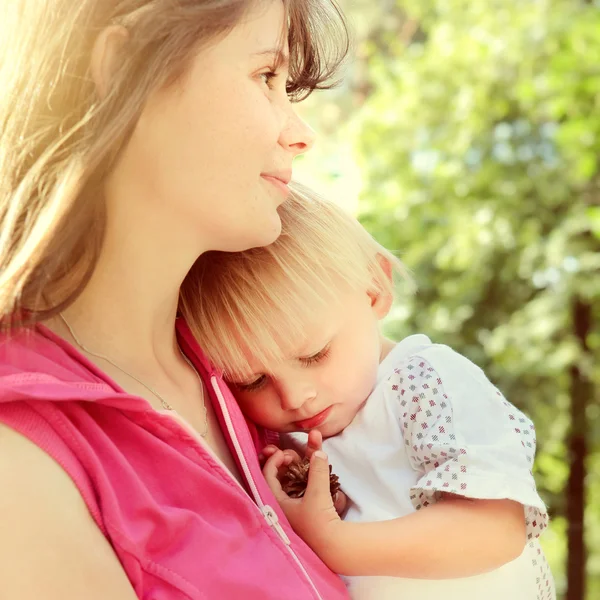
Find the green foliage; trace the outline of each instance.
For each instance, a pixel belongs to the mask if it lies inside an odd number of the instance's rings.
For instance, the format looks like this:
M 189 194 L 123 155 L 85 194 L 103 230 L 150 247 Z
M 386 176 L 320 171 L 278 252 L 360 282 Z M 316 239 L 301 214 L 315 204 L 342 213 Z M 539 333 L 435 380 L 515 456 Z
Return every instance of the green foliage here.
M 600 383 L 600 174 L 600 10 L 598 4 L 568 0 L 403 0 L 382 2 L 378 11 L 369 3 L 369 26 L 358 46 L 359 61 L 350 72 L 351 85 L 340 92 L 345 110 L 353 97 L 352 116 L 342 135 L 352 138 L 364 182 L 360 205 L 362 222 L 385 246 L 398 251 L 419 282 L 418 295 L 401 297 L 387 327 L 395 337 L 423 331 L 437 341 L 451 345 L 479 364 L 512 402 L 534 417 L 538 435 L 537 482 L 554 518 L 551 529 L 543 539 L 560 591 L 565 590 L 566 527 L 564 486 L 568 476 L 566 440 L 570 425 L 570 366 L 577 365 L 594 386 L 587 417 L 590 447 L 586 528 L 590 553 L 588 599 L 600 597 L 600 432 L 597 403 Z M 575 299 L 592 306 L 595 324 L 584 349 L 574 333 L 572 307 Z M 358 23 L 364 5 L 354 2 L 346 4 Z

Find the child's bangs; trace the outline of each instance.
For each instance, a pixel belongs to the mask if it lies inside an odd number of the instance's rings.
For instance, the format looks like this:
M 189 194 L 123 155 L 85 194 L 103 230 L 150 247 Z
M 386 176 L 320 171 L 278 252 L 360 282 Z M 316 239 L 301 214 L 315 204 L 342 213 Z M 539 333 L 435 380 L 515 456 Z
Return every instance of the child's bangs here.
M 245 381 L 256 372 L 266 371 L 269 366 L 290 358 L 297 348 L 311 342 L 306 337 L 308 331 L 319 325 L 321 314 L 326 315 L 339 299 L 341 286 L 365 287 L 369 285 L 368 272 L 359 268 L 344 268 L 334 272 L 300 256 L 276 256 L 277 265 L 264 270 L 259 267 L 261 259 L 270 261 L 275 257 L 266 255 L 262 248 L 244 265 L 238 264 L 235 269 L 222 269 L 219 284 L 219 293 L 215 294 L 204 288 L 203 303 L 213 304 L 218 297 L 219 306 L 204 306 L 202 312 L 205 318 L 202 324 L 204 344 L 211 344 L 206 350 L 214 363 L 230 381 Z M 246 254 L 237 258 L 245 259 L 250 257 Z

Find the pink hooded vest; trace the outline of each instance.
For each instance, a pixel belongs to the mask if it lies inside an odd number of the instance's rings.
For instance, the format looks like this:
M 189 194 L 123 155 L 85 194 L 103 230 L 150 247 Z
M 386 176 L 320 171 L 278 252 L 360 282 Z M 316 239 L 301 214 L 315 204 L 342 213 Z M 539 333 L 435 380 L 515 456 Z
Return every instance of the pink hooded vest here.
M 154 411 L 145 400 L 127 394 L 75 349 L 42 325 L 0 337 L 0 421 L 26 436 L 60 464 L 78 488 L 96 524 L 111 543 L 140 600 L 209 600 L 222 599 L 269 600 L 340 600 L 349 598 L 340 577 L 332 573 L 291 529 L 262 477 L 256 454 L 257 431 L 251 432 L 227 386 L 205 359 L 184 322 L 180 318 L 177 328 L 181 347 L 205 381 L 221 425 L 246 484 L 246 490 L 223 468 L 207 447 L 172 416 Z

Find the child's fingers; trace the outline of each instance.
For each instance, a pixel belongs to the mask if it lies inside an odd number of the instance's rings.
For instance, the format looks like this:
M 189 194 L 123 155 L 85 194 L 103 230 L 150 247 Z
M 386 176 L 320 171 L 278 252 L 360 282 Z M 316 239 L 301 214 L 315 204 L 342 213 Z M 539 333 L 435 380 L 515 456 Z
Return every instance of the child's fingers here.
M 312 454 L 305 497 L 308 500 L 315 503 L 315 506 L 322 509 L 333 509 L 333 502 L 330 491 L 330 476 L 328 458 L 326 454 L 321 450 L 317 450 Z
M 306 457 L 311 458 L 314 452 L 322 449 L 322 435 L 320 431 L 316 430 L 311 430 L 308 435 L 308 439 L 306 449 Z
M 280 449 L 275 445 L 271 444 L 265 447 L 262 452 L 265 456 L 267 458 L 271 456 Z
M 300 457 L 296 452 L 292 450 L 287 449 L 282 451 L 284 456 L 280 467 L 278 471 L 278 477 L 280 478 L 284 476 L 288 469 L 288 468 L 292 463 L 300 461 Z
M 290 500 L 283 490 L 280 483 L 279 478 L 280 469 L 285 466 L 286 460 L 287 460 L 284 452 L 278 449 L 277 452 L 270 456 L 263 467 L 263 474 L 274 496 L 279 503 Z
M 283 452 L 286 458 L 286 463 L 284 463 L 288 465 L 296 462 L 300 462 L 301 459 L 299 454 L 295 451 L 291 449 L 284 449 Z
M 259 455 L 259 462 L 262 464 L 272 455 L 280 449 L 276 446 L 272 444 L 271 444 L 266 446 L 265 446 Z

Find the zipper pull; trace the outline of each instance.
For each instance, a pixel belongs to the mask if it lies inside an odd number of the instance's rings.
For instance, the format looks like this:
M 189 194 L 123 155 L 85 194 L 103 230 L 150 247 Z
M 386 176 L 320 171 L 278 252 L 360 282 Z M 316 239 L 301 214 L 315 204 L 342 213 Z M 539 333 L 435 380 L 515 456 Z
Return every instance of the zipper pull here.
M 262 512 L 266 521 L 275 531 L 284 543 L 289 546 L 291 545 L 291 542 L 285 531 L 279 522 L 277 514 L 270 506 L 266 505 L 262 508 Z

